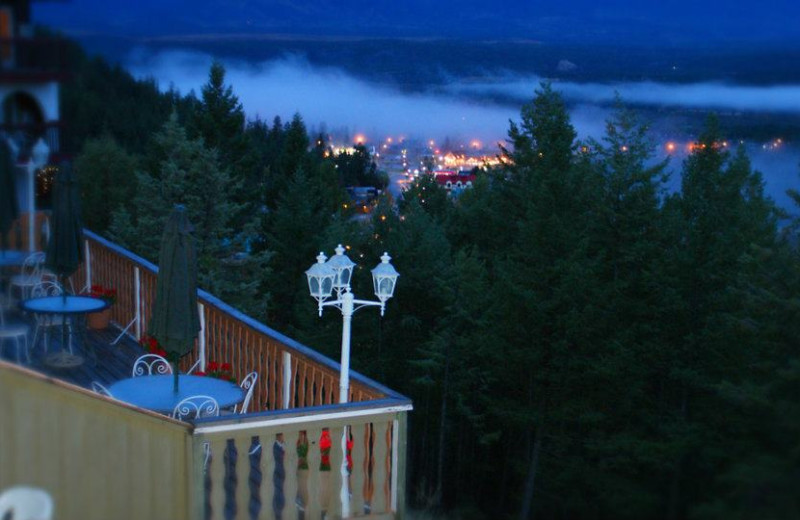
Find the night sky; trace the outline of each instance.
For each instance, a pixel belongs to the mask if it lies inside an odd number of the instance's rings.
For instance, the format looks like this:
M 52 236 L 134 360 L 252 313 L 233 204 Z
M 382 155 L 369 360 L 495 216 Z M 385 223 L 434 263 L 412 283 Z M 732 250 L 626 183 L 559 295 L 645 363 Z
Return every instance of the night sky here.
M 710 0 L 694 1 L 593 0 L 492 2 L 464 0 L 433 3 L 427 0 L 300 0 L 142 0 L 138 1 L 75 0 L 68 2 L 43 2 L 34 4 L 34 17 L 38 21 L 73 34 L 96 34 L 126 36 L 150 36 L 228 33 L 274 33 L 323 36 L 506 38 L 551 41 L 683 45 L 750 43 L 800 46 L 800 2 L 793 0 L 751 2 Z

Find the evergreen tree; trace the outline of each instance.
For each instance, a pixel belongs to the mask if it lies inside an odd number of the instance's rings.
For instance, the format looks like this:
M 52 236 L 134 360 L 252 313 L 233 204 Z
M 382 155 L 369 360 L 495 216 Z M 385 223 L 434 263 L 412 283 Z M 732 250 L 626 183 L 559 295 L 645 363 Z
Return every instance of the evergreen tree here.
M 774 221 L 770 204 L 763 196 L 759 176 L 752 172 L 742 150 L 731 161 L 723 145 L 716 119 L 711 118 L 683 168 L 681 196 L 667 209 L 679 211 L 679 233 L 669 259 L 674 269 L 672 276 L 680 298 L 680 305 L 673 309 L 673 329 L 667 340 L 671 346 L 672 357 L 666 383 L 673 412 L 671 420 L 666 424 L 667 444 L 674 454 L 667 501 L 669 516 L 675 518 L 682 516 L 700 499 L 697 487 L 691 484 L 709 479 L 706 468 L 723 465 L 730 454 L 704 447 L 713 445 L 719 431 L 729 427 L 717 411 L 724 405 L 718 392 L 708 392 L 724 381 L 738 386 L 748 378 L 748 355 L 757 344 L 749 345 L 740 332 L 740 325 L 752 319 L 752 298 L 742 298 L 741 291 L 749 292 L 756 279 L 751 276 L 742 276 L 741 263 L 753 248 L 770 248 L 774 243 Z
M 592 251 L 590 231 L 593 225 L 593 203 L 599 198 L 591 170 L 573 156 L 575 132 L 560 96 L 544 84 L 531 103 L 523 106 L 521 125 L 511 124 L 509 135 L 513 148 L 510 176 L 516 195 L 504 209 L 516 226 L 516 239 L 498 267 L 498 302 L 504 310 L 497 334 L 503 355 L 497 364 L 497 420 L 503 424 L 503 443 L 518 438 L 521 445 L 513 463 L 521 478 L 519 487 L 512 491 L 519 499 L 519 518 L 528 518 L 533 509 L 545 510 L 547 487 L 553 485 L 559 465 L 546 455 L 563 449 L 567 425 L 580 428 L 581 417 L 591 409 L 590 403 L 602 402 L 602 392 L 590 395 L 578 390 L 589 382 L 599 383 L 595 362 L 600 354 L 597 325 L 598 277 L 596 253 Z M 547 477 L 537 481 L 540 471 L 546 471 Z M 545 491 L 536 492 L 539 481 Z M 537 506 L 535 496 L 543 498 Z
M 248 146 L 251 142 L 245 133 L 245 114 L 242 106 L 231 85 L 225 85 L 225 68 L 220 62 L 214 61 L 210 68 L 208 82 L 201 87 L 201 97 L 191 119 L 190 136 L 202 138 L 205 146 L 216 151 L 219 164 L 227 171 L 232 183 L 230 187 L 232 198 L 239 210 L 234 216 L 234 225 L 238 228 L 245 226 L 260 204 L 257 187 L 259 175 L 261 171 L 257 156 Z
M 156 263 L 164 223 L 174 204 L 182 204 L 186 206 L 189 219 L 194 227 L 194 236 L 197 242 L 198 280 L 202 287 L 213 292 L 218 288 L 218 279 L 214 274 L 220 261 L 230 250 L 230 244 L 226 243 L 233 234 L 229 226 L 230 219 L 236 208 L 230 197 L 230 180 L 225 169 L 220 168 L 215 151 L 205 148 L 202 141 L 189 139 L 184 128 L 179 123 L 174 113 L 154 137 L 151 152 L 151 161 L 161 166 L 157 172 L 139 172 L 137 192 L 129 211 L 116 213 L 110 230 L 119 242 L 134 249 L 137 253 Z
M 85 224 L 89 229 L 102 234 L 110 227 L 113 212 L 131 203 L 136 187 L 136 177 L 137 161 L 135 157 L 127 152 L 110 136 L 104 136 L 97 139 L 86 140 L 80 155 L 76 158 L 75 167 L 81 189 L 83 217 Z
M 313 262 L 319 251 L 320 238 L 330 220 L 330 213 L 326 203 L 321 194 L 320 186 L 306 175 L 303 170 L 299 170 L 289 180 L 279 196 L 275 209 L 264 215 L 263 229 L 265 245 L 274 255 L 272 261 L 273 275 L 263 281 L 262 287 L 272 294 L 274 305 L 268 309 L 269 323 L 276 327 L 288 328 L 291 323 L 295 305 L 300 298 L 308 299 L 304 272 Z

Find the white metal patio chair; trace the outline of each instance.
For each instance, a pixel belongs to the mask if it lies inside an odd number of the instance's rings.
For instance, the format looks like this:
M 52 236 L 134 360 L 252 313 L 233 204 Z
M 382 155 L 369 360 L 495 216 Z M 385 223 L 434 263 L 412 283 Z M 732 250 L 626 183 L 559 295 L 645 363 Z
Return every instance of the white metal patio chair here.
M 2 343 L 6 340 L 13 340 L 16 347 L 16 353 L 17 363 L 21 363 L 21 355 L 20 350 L 24 348 L 26 355 L 27 361 L 30 365 L 31 359 L 28 338 L 30 330 L 29 325 L 24 323 L 7 323 L 4 309 L 0 306 L 0 353 L 2 350 Z
M 233 407 L 233 412 L 242 414 L 246 413 L 250 402 L 251 401 L 255 385 L 258 378 L 258 373 L 254 371 L 245 376 L 240 384 L 240 387 L 245 390 L 245 397 L 241 404 Z
M 109 397 L 113 397 L 109 390 L 101 383 L 97 381 L 91 381 L 91 388 L 95 393 Z
M 172 374 L 172 367 L 167 359 L 157 354 L 145 354 L 136 359 L 132 371 L 132 377 L 135 377 L 151 375 L 163 375 Z
M 202 359 L 198 359 L 187 371 L 186 374 L 191 374 L 196 370 L 200 369 Z
M 9 282 L 9 293 L 13 294 L 15 290 L 18 290 L 20 299 L 25 299 L 31 297 L 31 293 L 34 287 L 43 280 L 44 270 L 45 252 L 36 252 L 29 255 L 22 264 L 20 273 L 12 276 Z
M 69 317 L 59 314 L 46 314 L 34 313 L 34 318 L 36 326 L 33 339 L 31 345 L 32 349 L 36 347 L 40 333 L 44 342 L 44 352 L 48 352 L 48 348 L 51 329 L 56 328 L 56 334 L 60 333 L 62 327 L 66 324 L 68 335 L 67 334 L 69 352 L 73 354 L 72 337 L 72 322 Z M 34 286 L 31 292 L 31 298 L 55 296 L 61 296 L 64 290 L 58 282 L 50 280 L 43 280 Z
M 185 398 L 176 405 L 171 416 L 172 417 L 179 420 L 200 418 L 205 417 L 220 416 L 220 411 L 218 403 L 213 397 L 202 395 L 198 395 Z
M 49 493 L 41 489 L 24 486 L 16 486 L 4 490 L 0 495 L 0 519 L 11 518 L 14 520 L 51 520 L 53 515 L 53 501 Z

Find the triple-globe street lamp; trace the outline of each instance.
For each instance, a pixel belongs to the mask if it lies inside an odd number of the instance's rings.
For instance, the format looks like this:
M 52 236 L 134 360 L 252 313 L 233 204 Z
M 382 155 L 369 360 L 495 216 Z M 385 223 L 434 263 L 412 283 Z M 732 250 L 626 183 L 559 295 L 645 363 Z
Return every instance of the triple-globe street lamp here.
M 355 264 L 344 254 L 345 250 L 340 243 L 335 250 L 335 255 L 329 259 L 321 251 L 317 258 L 317 262 L 306 271 L 311 296 L 317 300 L 319 316 L 322 316 L 324 306 L 331 306 L 340 310 L 343 317 L 340 378 L 339 385 L 339 403 L 348 402 L 351 324 L 352 315 L 358 309 L 369 306 L 379 306 L 383 317 L 386 301 L 392 297 L 399 274 L 389 262 L 391 258 L 386 252 L 381 257 L 381 262 L 372 271 L 374 293 L 378 301 L 356 299 L 351 291 L 350 282 Z
M 379 306 L 383 316 L 386 301 L 392 297 L 399 274 L 391 264 L 389 255 L 385 252 L 381 257 L 381 263 L 372 270 L 374 293 L 379 301 L 372 301 L 356 299 L 351 291 L 350 282 L 355 264 L 344 254 L 345 250 L 340 243 L 335 250 L 335 255 L 328 260 L 322 251 L 317 257 L 317 262 L 306 271 L 311 296 L 317 300 L 320 318 L 324 307 L 331 306 L 340 310 L 343 317 L 339 390 L 339 403 L 348 403 L 349 385 L 350 341 L 351 321 L 353 313 L 358 309 L 369 306 Z M 339 492 L 343 517 L 349 516 L 349 484 L 346 457 L 343 457 L 341 469 L 342 484 Z M 342 452 L 346 453 L 349 434 L 345 427 L 341 441 Z

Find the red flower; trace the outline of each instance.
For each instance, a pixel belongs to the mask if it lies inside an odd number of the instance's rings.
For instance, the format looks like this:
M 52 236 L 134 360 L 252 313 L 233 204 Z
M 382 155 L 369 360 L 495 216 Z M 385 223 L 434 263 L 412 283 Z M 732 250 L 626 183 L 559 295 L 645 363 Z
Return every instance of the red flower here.
M 206 372 L 202 371 L 197 371 L 193 374 L 195 375 L 200 376 L 206 376 Z
M 215 371 L 219 369 L 219 365 L 218 362 L 214 361 L 209 361 L 207 365 L 207 369 L 210 371 Z
M 232 367 L 230 363 L 222 363 L 221 366 L 221 370 L 228 372 L 232 371 Z
M 153 351 L 157 350 L 158 348 L 158 343 L 157 341 L 154 337 L 150 336 L 147 339 L 148 347 Z

